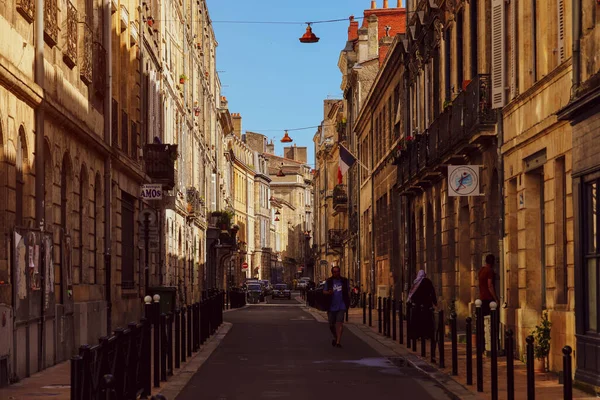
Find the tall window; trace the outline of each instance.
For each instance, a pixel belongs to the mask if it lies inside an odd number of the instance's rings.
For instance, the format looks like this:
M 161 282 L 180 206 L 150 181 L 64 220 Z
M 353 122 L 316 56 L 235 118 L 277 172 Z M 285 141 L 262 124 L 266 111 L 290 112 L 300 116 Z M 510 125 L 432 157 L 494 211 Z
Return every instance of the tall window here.
M 134 197 L 122 191 L 121 212 L 122 221 L 121 225 L 122 235 L 122 272 L 121 277 L 122 289 L 130 289 L 134 287 L 134 221 L 135 199 Z
M 470 8 L 469 12 L 470 16 L 470 31 L 471 35 L 470 39 L 471 61 L 470 65 L 471 67 L 471 79 L 477 76 L 478 72 L 478 43 L 477 38 L 478 32 L 478 26 L 477 1 L 473 0 L 469 2 Z
M 459 90 L 463 90 L 462 89 L 464 78 L 464 39 L 464 12 L 462 9 L 457 16 L 457 40 L 456 44 L 457 48 L 457 85 L 459 86 Z
M 451 78 L 451 29 L 447 29 L 445 33 L 444 43 L 445 53 L 445 100 L 451 100 L 452 96 L 451 89 L 452 85 Z
M 599 317 L 599 298 L 598 293 L 600 290 L 600 236 L 599 232 L 600 214 L 598 208 L 599 200 L 598 189 L 600 186 L 600 178 L 584 184 L 584 216 L 583 221 L 585 249 L 585 262 L 584 262 L 586 301 L 585 307 L 586 311 L 586 319 L 585 323 L 586 331 L 591 332 L 599 332 L 599 327 L 598 323 Z
M 561 304 L 566 304 L 568 299 L 567 295 L 568 287 L 567 283 L 566 248 L 567 237 L 566 232 L 566 184 L 565 161 L 565 157 L 561 157 L 555 160 L 555 219 L 555 270 L 556 292 L 556 303 Z

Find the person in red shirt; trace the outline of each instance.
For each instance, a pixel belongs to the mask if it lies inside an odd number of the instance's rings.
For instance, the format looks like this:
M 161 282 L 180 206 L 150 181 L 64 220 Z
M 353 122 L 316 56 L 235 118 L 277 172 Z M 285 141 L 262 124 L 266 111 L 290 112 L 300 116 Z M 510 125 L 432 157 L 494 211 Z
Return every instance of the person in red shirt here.
M 478 277 L 479 279 L 479 289 L 480 299 L 482 302 L 482 310 L 484 316 L 490 315 L 490 303 L 493 301 L 499 304 L 499 301 L 495 291 L 495 272 L 493 268 L 495 263 L 495 258 L 493 254 L 488 254 L 485 261 L 486 263 L 479 271 Z

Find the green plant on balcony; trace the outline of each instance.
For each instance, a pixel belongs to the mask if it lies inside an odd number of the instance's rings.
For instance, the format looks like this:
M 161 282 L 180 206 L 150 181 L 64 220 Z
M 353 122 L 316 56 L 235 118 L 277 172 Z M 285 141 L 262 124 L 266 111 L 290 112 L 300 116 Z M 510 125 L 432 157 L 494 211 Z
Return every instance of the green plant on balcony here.
M 229 211 L 215 211 L 211 213 L 211 219 L 216 219 L 215 223 L 217 227 L 218 227 L 223 230 L 228 230 L 231 226 L 232 220 L 234 216 L 234 213 Z

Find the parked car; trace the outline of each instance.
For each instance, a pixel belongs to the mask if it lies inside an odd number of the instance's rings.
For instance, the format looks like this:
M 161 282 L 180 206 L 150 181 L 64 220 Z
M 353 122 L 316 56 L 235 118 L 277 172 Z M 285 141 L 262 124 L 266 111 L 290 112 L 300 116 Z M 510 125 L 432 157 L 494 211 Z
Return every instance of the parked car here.
M 246 289 L 248 302 L 252 304 L 256 304 L 265 300 L 264 292 L 262 287 L 260 284 L 256 283 L 251 283 L 247 285 L 247 291 Z
M 287 284 L 276 284 L 274 287 L 272 295 L 272 299 L 279 298 L 286 298 L 291 301 L 291 290 L 289 289 Z

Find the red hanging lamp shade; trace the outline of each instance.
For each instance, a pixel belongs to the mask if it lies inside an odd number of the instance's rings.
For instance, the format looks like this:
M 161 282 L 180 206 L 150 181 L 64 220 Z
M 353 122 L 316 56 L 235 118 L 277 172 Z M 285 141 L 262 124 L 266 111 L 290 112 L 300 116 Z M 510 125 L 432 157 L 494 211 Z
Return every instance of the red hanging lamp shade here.
M 299 39 L 301 43 L 316 43 L 320 40 L 312 31 L 310 24 L 309 23 L 303 36 Z
M 282 143 L 289 143 L 293 141 L 293 140 L 289 135 L 287 129 L 284 134 L 284 136 L 281 140 Z

